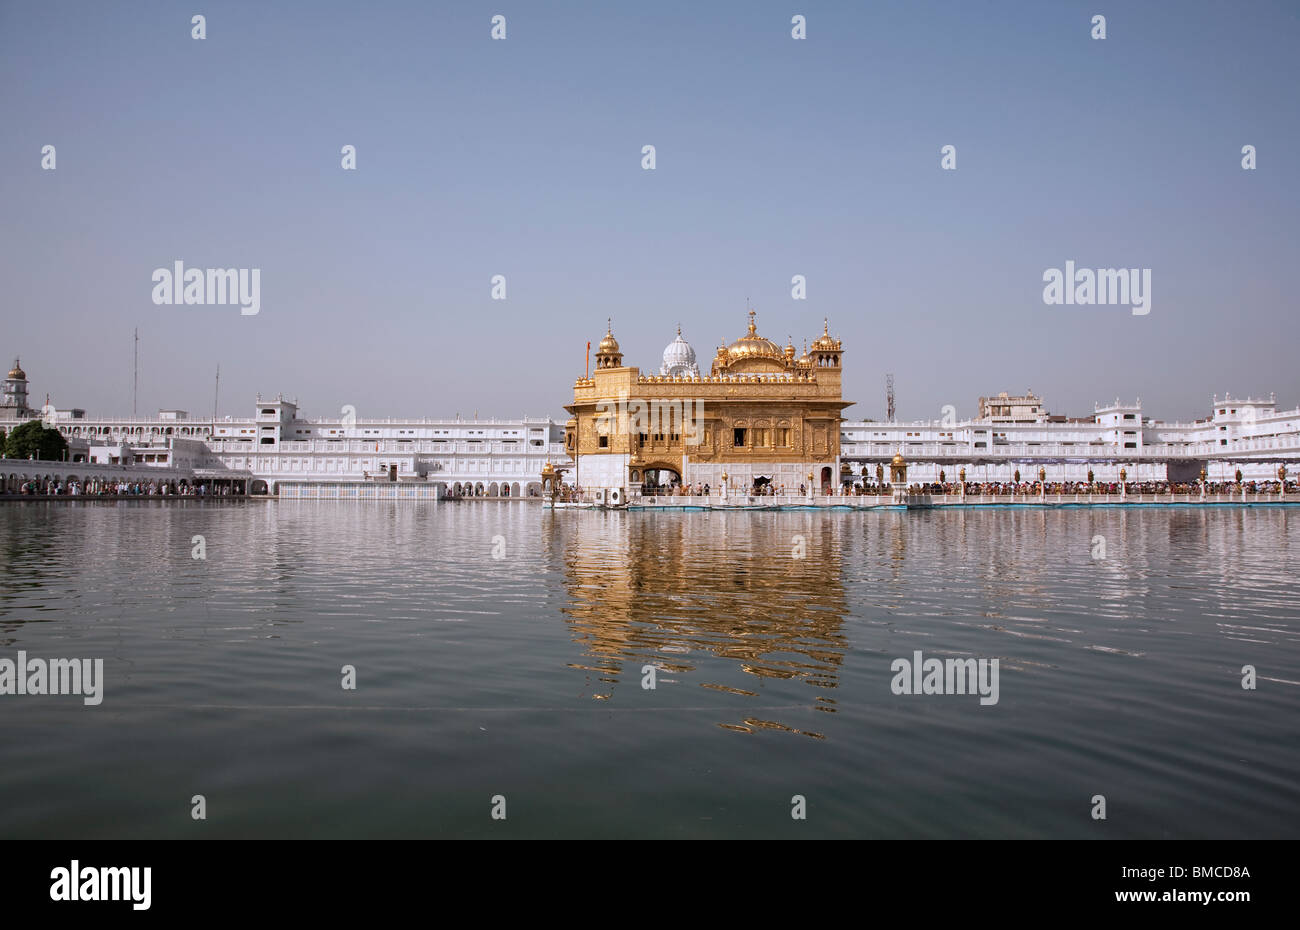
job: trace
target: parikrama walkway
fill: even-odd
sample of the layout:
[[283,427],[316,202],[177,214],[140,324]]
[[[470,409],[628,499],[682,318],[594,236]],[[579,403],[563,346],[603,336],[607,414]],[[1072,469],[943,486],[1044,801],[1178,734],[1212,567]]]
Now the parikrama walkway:
[[[1281,507],[1300,506],[1300,496],[1248,492],[1244,494],[1138,494],[1073,494],[957,495],[909,494],[896,497],[886,495],[746,496],[671,496],[634,498],[622,509],[633,510],[720,511],[847,510],[921,510],[951,508],[1009,509],[1018,508],[1061,509],[1100,507]],[[587,501],[556,501],[554,509],[603,509],[600,505]]]

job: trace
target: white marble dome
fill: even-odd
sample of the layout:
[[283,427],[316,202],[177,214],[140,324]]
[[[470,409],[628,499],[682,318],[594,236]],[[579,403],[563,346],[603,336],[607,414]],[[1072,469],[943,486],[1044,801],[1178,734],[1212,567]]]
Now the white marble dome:
[[682,337],[679,325],[676,338],[664,349],[660,374],[667,376],[677,376],[698,377],[699,373],[694,349]]

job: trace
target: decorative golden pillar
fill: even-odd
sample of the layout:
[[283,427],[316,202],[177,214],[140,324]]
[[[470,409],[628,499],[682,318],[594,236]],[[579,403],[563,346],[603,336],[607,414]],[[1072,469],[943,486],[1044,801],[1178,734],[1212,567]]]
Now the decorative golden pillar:
[[543,497],[549,496],[553,505],[558,494],[558,482],[556,473],[553,464],[549,461],[545,463],[541,472],[542,488]]
[[907,473],[908,465],[899,450],[890,462],[890,483],[892,487],[895,502],[904,501],[908,490],[907,483]]

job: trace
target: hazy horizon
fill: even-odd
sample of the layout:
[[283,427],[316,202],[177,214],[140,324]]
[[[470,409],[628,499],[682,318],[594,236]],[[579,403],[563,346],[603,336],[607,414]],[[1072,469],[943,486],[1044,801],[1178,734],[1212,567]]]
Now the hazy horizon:
[[[140,328],[139,414],[171,407],[211,415],[215,369],[221,365],[220,415],[251,416],[255,395],[298,397],[307,416],[336,417],[349,404],[362,416],[563,416],[575,379],[610,318],[628,364],[654,371],[679,322],[705,373],[718,344],[744,334],[749,300],[763,336],[800,347],[829,327],[843,342],[848,419],[884,419],[886,372],[895,373],[899,420],[938,419],[945,404],[970,418],[979,396],[1034,389],[1052,413],[1086,417],[1098,401],[1142,399],[1144,414],[1168,421],[1205,417],[1214,394],[1269,396],[1288,409],[1300,404],[1299,325],[1284,280],[1299,241],[1300,188],[1286,162],[1298,145],[1300,5],[1156,2],[1132,9],[1074,2],[980,5],[899,1],[846,10],[830,3],[660,4],[651,9],[559,4],[202,5],[0,4],[0,197],[7,306],[0,364],[21,356],[34,406],[83,407],[91,417],[130,414],[133,329]],[[1046,306],[1042,274],[1069,261],[1081,267],[1152,269],[1151,313],[1134,316],[1126,306]],[[178,260],[189,267],[260,268],[260,313],[244,316],[238,306],[154,305],[151,273]],[[492,15],[507,17],[507,40],[490,39]],[[940,169],[942,146],[957,146],[957,170]],[[1107,39],[1089,38],[1094,14],[1107,16]],[[356,171],[340,168],[342,145],[356,146]],[[1243,171],[1241,147],[1256,146],[1259,168]],[[793,14],[807,16],[807,39],[791,39]],[[792,276],[806,276],[807,300],[791,299]],[[505,275],[508,299],[492,300],[492,276]],[[656,146],[656,170],[642,170],[642,145]],[[41,170],[44,145],[57,147],[57,169]],[[206,39],[190,38],[194,13],[206,16]]]

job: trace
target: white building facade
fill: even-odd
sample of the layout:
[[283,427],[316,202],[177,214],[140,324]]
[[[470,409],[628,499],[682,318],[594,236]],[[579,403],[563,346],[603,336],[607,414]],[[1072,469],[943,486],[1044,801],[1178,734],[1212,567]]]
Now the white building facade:
[[297,403],[278,396],[274,400],[257,399],[253,417],[195,418],[180,410],[167,410],[154,417],[72,417],[53,412],[45,419],[77,447],[88,444],[88,461],[116,464],[140,463],[195,471],[202,478],[246,481],[249,493],[295,496],[307,485],[315,487],[361,482],[423,484],[436,488],[438,497],[534,497],[540,494],[540,474],[545,463],[564,464],[563,425],[549,418],[490,419],[366,418],[351,413],[339,418],[301,417]]
[[993,415],[975,419],[902,422],[846,421],[841,424],[841,480],[859,480],[863,466],[874,475],[874,466],[901,452],[910,465],[909,482],[936,483],[942,470],[947,481],[958,481],[959,469],[965,468],[968,482],[1010,482],[1018,469],[1024,482],[1037,480],[1037,468],[1044,467],[1049,482],[1086,481],[1090,469],[1097,481],[1118,481],[1119,469],[1126,469],[1129,481],[1195,481],[1204,467],[1209,481],[1232,481],[1238,469],[1246,481],[1276,481],[1278,465],[1288,464],[1289,479],[1295,478],[1300,460],[1300,408],[1279,409],[1275,398],[1235,398],[1214,396],[1208,417],[1190,422],[1166,422],[1145,417],[1140,402],[1096,405],[1092,417],[1075,419],[1048,415],[1042,408],[1032,417]]

